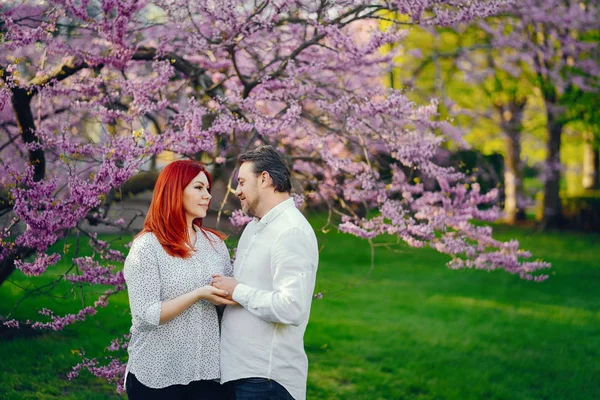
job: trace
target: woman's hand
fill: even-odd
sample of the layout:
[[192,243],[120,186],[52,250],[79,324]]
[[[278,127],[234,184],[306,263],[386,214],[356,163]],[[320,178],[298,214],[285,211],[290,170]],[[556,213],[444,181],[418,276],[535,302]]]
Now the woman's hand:
[[238,284],[238,282],[235,278],[223,276],[215,273],[212,277],[211,286],[215,287],[224,291],[228,292],[227,298],[233,301],[232,296],[234,291]]
[[199,300],[205,300],[217,305],[236,305],[237,303],[226,298],[229,292],[207,285],[206,285],[173,299],[162,302],[161,307],[161,311],[159,324],[164,324],[176,317],[190,307]]
[[227,298],[230,295],[227,291],[219,289],[210,285],[205,286],[197,289],[198,299],[208,301],[216,305],[236,305],[236,302]]

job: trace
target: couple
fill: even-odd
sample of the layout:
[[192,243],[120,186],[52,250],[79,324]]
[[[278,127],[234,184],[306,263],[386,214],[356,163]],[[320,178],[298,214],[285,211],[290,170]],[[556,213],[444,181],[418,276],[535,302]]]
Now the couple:
[[[291,197],[290,171],[280,154],[270,146],[262,146],[240,156],[237,195],[246,214],[254,217],[241,236],[233,269],[222,233],[201,226],[211,199],[211,177],[200,163],[193,161],[176,161],[168,165],[159,176],[142,232],[135,239],[125,262],[124,273],[128,288],[132,322],[125,387],[130,400],[145,399],[305,399],[308,364],[302,339],[308,321],[318,262],[318,248],[314,232],[304,216],[297,210]],[[216,307],[226,305],[220,330]]]

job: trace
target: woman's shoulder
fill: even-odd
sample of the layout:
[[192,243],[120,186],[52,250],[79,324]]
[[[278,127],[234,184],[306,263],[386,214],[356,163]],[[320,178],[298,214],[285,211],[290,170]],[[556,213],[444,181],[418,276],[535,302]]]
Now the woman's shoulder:
[[142,232],[134,239],[130,250],[140,251],[157,248],[160,244],[156,236],[151,232]]
[[213,248],[217,249],[218,252],[223,253],[228,255],[227,245],[226,244],[222,236],[221,236],[214,232],[209,231],[205,229],[203,231],[207,238],[209,243],[211,244]]
[[209,230],[205,229],[203,229],[203,231],[209,239],[215,243],[223,243],[223,239],[220,236],[213,232]]
[[218,248],[227,248],[223,236],[211,231],[205,230],[204,229],[204,234],[205,232],[206,236],[212,245]]
[[132,271],[140,270],[140,267],[145,267],[150,260],[155,260],[158,255],[158,246],[160,246],[158,240],[154,234],[149,232],[143,232],[134,238],[124,263],[124,272],[126,275]]

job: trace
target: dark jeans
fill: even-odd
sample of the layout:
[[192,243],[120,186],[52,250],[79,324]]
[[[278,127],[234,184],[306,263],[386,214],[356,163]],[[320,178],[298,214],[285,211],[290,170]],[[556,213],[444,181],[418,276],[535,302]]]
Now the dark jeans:
[[229,382],[228,384],[232,393],[235,393],[235,400],[294,400],[287,390],[280,384],[272,379],[262,378],[247,378]]
[[230,399],[227,389],[221,386],[218,382],[206,380],[196,381],[191,382],[187,385],[174,385],[158,389],[149,388],[138,381],[134,374],[128,373],[126,383],[126,391],[129,400],[219,400]]

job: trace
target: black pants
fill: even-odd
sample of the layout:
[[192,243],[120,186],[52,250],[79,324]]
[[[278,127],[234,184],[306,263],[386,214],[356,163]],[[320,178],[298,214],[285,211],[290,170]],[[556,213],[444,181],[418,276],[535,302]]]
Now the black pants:
[[174,385],[158,389],[149,388],[138,381],[134,374],[128,373],[126,381],[126,391],[129,400],[223,400],[231,399],[227,389],[221,386],[218,382],[206,380],[196,381],[191,382],[187,385]]

